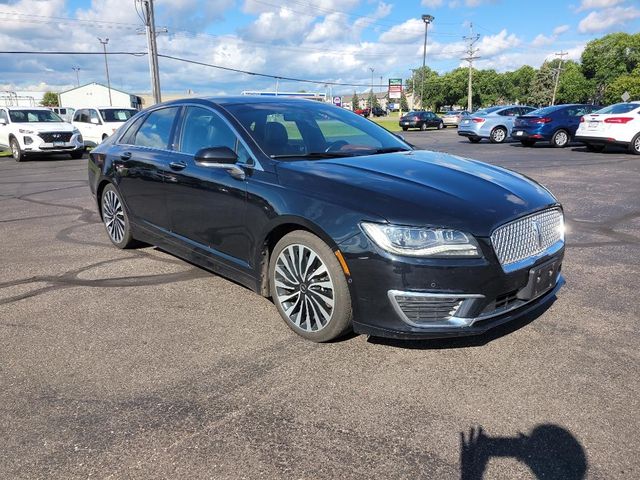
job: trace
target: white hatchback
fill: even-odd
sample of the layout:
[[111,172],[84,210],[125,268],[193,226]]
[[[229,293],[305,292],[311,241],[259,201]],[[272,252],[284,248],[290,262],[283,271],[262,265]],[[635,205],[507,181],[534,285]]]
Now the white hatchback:
[[615,104],[583,116],[575,136],[576,141],[584,143],[589,151],[603,151],[606,145],[611,144],[626,146],[633,153],[640,155],[640,101]]
[[111,107],[89,107],[76,109],[73,119],[73,125],[81,131],[85,141],[88,146],[95,146],[99,144],[112,134],[126,121],[139,111],[131,108]]

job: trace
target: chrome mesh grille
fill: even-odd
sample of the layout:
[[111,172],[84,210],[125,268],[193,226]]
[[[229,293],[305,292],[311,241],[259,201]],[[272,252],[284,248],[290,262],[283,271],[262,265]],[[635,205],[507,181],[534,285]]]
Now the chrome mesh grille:
[[563,215],[560,209],[554,208],[521,218],[496,229],[491,236],[493,246],[500,263],[504,266],[538,255],[559,241],[563,239],[564,222]]
[[394,298],[399,308],[410,321],[417,324],[434,322],[439,321],[445,321],[453,317],[460,307],[464,299],[455,297],[443,297],[395,295]]

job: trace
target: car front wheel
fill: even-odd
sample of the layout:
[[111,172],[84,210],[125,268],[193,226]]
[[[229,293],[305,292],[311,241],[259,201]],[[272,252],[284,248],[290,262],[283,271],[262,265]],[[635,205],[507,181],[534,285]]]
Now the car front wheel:
[[553,147],[559,148],[563,148],[568,145],[570,140],[568,132],[565,130],[561,129],[556,131],[551,139],[551,143]]
[[427,129],[427,125],[426,123],[422,123],[420,126],[420,130],[423,131],[425,131]]
[[285,322],[293,331],[305,338],[317,342],[324,342],[332,340],[344,334],[351,327],[352,315],[351,299],[344,272],[336,256],[329,246],[316,236],[306,231],[294,231],[284,236],[276,245],[271,255],[269,270],[269,280],[272,299]]
[[496,127],[491,131],[490,136],[490,142],[493,143],[502,143],[506,140],[507,136],[507,132],[505,128],[501,127]]
[[23,152],[22,151],[18,142],[15,138],[12,138],[10,142],[10,146],[12,154],[12,156],[16,162],[21,162],[25,160],[25,157]]
[[640,155],[640,133],[634,137],[629,146],[629,148],[630,152],[636,154],[636,155]]

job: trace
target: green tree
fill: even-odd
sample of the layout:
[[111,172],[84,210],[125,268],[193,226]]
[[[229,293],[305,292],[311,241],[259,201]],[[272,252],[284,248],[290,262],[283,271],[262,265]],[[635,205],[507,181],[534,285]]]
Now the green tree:
[[352,97],[352,109],[355,110],[359,108],[360,108],[360,101],[358,96],[356,92],[354,90],[354,93]]
[[555,79],[554,72],[554,68],[553,64],[557,64],[560,62],[555,60],[552,62],[544,62],[540,69],[536,72],[531,84],[530,93],[528,99],[528,103],[534,106],[546,106],[550,104],[552,99]]
[[59,106],[58,99],[58,94],[54,92],[48,91],[43,95],[42,101],[41,99],[40,105],[50,107],[55,107]]
[[605,103],[616,103],[621,101],[621,96],[624,92],[628,92],[630,95],[630,100],[640,100],[640,67],[637,67],[631,74],[625,75],[621,75],[611,82],[605,94]]
[[532,83],[537,71],[532,67],[528,65],[525,65],[514,71],[504,73],[504,85],[505,89],[504,96],[509,99],[509,103],[526,103],[530,96]]
[[632,34],[619,32],[610,34],[598,39],[590,41],[586,46],[581,56],[582,70],[586,79],[594,81],[596,100],[600,101],[605,98],[611,98],[607,94],[608,87],[620,76],[630,75],[640,64],[640,33]]
[[483,106],[487,106],[506,103],[504,83],[503,77],[491,68],[490,70],[480,70],[474,74],[474,99],[473,103]]
[[443,105],[450,107],[459,106],[466,106],[466,102],[468,87],[468,69],[463,67],[452,70],[452,71],[440,76],[440,89],[442,97]]
[[578,63],[571,61],[567,61],[563,65],[558,82],[558,87],[556,97],[556,104],[569,103],[586,103],[593,99],[594,93],[594,87],[593,83],[585,78]]
[[404,89],[401,93],[400,104],[400,109],[404,112],[405,112],[409,111],[409,107],[406,95]]
[[414,70],[412,78],[412,83],[415,90],[415,95],[419,102],[422,109],[432,109],[437,110],[440,106],[444,105],[444,101],[441,87],[442,83],[438,73],[426,67]]

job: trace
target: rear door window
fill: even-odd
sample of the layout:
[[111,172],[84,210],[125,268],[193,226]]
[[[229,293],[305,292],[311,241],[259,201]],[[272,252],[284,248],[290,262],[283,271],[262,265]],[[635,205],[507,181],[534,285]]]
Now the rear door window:
[[183,153],[194,155],[201,149],[211,147],[227,147],[235,151],[236,143],[236,135],[220,116],[211,110],[199,107],[188,107],[184,116],[180,145],[179,150]]
[[173,132],[176,115],[178,111],[178,107],[170,107],[153,111],[148,115],[138,131],[135,134],[133,144],[144,147],[166,150],[170,150],[172,141]]

